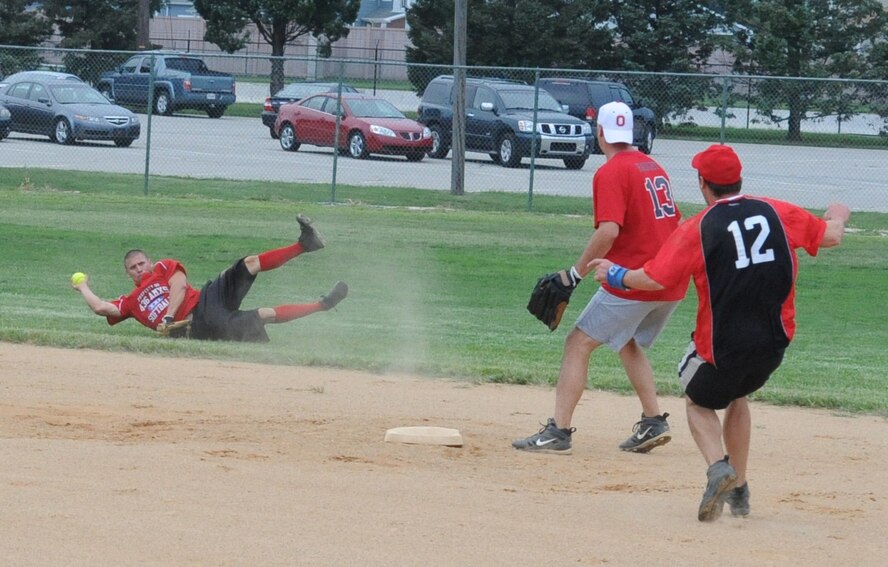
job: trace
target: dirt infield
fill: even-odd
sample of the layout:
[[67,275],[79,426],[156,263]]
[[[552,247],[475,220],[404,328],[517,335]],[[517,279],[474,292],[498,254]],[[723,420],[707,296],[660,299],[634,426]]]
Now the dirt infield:
[[[888,554],[888,419],[753,405],[754,434],[750,473],[752,515],[744,520],[725,516],[712,525],[697,522],[696,511],[706,470],[687,430],[682,399],[666,398],[660,404],[673,415],[674,442],[643,456],[617,450],[640,411],[635,398],[588,391],[577,412],[573,456],[530,455],[511,449],[510,440],[533,433],[551,412],[555,393],[550,388],[491,385],[342,371],[44,348],[0,343],[0,511],[0,556],[4,565],[69,566],[511,565],[884,565]],[[387,428],[404,425],[436,425],[459,428],[466,442],[462,449],[383,443]]]

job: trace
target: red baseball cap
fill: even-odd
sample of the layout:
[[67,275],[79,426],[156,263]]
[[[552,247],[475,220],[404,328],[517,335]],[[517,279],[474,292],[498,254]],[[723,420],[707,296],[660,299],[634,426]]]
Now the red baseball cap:
[[692,161],[692,165],[704,180],[719,185],[731,185],[740,181],[742,166],[738,156],[730,146],[716,144],[695,155]]

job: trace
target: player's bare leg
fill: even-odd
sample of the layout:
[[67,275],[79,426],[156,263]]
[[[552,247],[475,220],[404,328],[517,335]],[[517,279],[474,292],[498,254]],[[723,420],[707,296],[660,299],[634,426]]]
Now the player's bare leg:
[[722,426],[718,416],[714,410],[702,407],[687,399],[687,420],[692,436],[708,465],[710,465],[724,457],[725,453],[722,442]]
[[724,442],[731,462],[737,474],[737,480],[734,488],[728,494],[727,499],[733,516],[747,516],[750,512],[750,490],[746,478],[747,467],[751,436],[751,414],[747,397],[734,399],[726,410],[724,418],[723,431]]
[[589,363],[592,352],[601,344],[588,336],[582,331],[575,327],[571,331],[566,338],[562,361],[556,386],[556,398],[554,418],[559,428],[570,428],[573,413],[587,386]]
[[714,410],[699,406],[688,399],[687,404],[687,417],[690,430],[697,445],[708,465],[707,474],[707,485],[698,512],[698,520],[703,521],[713,521],[721,515],[724,504],[730,491],[736,484],[737,473],[724,454],[724,450],[722,442],[722,425],[717,414]]
[[646,453],[657,447],[668,443],[671,439],[671,434],[669,426],[666,420],[669,414],[660,414],[652,367],[644,351],[633,338],[619,352],[626,373],[642,405],[642,412],[641,419],[634,425],[632,435],[619,445],[619,449],[630,452]]
[[746,473],[751,436],[751,415],[747,398],[743,397],[734,400],[725,411],[723,431],[725,445],[732,464],[737,472],[737,484],[742,486],[746,481]]
[[643,414],[648,417],[652,417],[660,415],[656,389],[652,367],[644,351],[633,339],[619,352],[624,368],[642,406]]

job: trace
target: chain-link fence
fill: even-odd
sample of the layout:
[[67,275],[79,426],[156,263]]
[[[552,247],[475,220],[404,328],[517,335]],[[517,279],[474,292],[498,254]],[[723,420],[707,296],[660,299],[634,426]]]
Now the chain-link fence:
[[[596,113],[603,103],[621,99],[634,109],[636,146],[662,164],[672,179],[674,197],[680,201],[702,203],[690,157],[710,143],[732,143],[744,162],[745,192],[782,198],[816,208],[838,199],[856,210],[887,211],[883,179],[888,178],[886,118],[888,111],[888,81],[867,81],[483,67],[455,69],[466,76],[462,100],[455,91],[453,66],[413,65],[379,60],[135,52],[84,51],[0,46],[0,102],[11,112],[12,132],[0,148],[0,166],[49,167],[144,174],[147,189],[151,175],[330,183],[332,200],[336,184],[406,187],[474,192],[499,191],[527,193],[531,208],[534,195],[588,196],[593,173],[604,161],[594,137]],[[124,108],[101,104],[88,91],[99,91]],[[74,74],[74,78],[50,73],[23,75],[14,73],[37,69]],[[62,148],[34,142],[48,138],[70,147]],[[464,115],[453,110],[465,104]]]

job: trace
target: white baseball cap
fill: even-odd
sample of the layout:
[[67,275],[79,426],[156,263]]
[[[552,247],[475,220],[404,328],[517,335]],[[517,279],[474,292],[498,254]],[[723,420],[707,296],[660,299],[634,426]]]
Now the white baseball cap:
[[631,110],[624,102],[611,102],[602,106],[598,113],[597,124],[602,127],[605,141],[609,143],[633,143],[633,115]]

